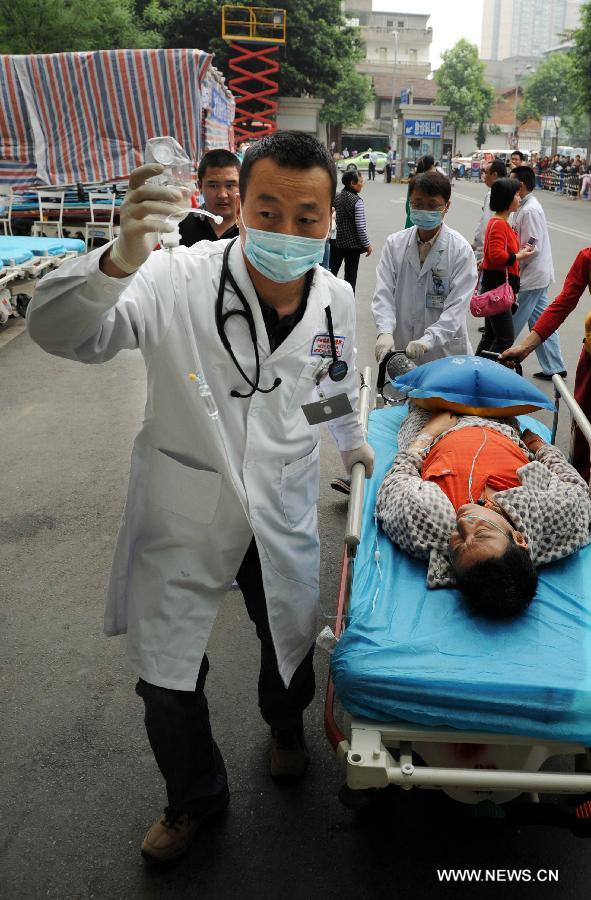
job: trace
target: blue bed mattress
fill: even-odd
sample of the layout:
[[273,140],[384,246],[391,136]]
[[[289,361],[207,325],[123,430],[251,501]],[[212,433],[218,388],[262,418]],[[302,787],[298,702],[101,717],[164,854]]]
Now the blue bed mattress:
[[[376,528],[373,515],[377,491],[395,455],[397,432],[407,407],[392,407],[371,413],[368,435],[377,455],[376,472],[366,488],[362,537],[355,564],[349,623],[332,656],[332,673],[338,698],[350,713],[378,720],[400,719],[433,726],[577,741],[591,747],[591,547],[586,547],[569,558],[539,569],[539,589],[527,613],[514,621],[494,622],[469,615],[455,590],[428,590],[425,583],[426,564],[409,557]],[[528,426],[548,439],[548,430],[534,418],[525,415]],[[379,546],[381,578],[374,555]]]
[[80,253],[85,252],[85,242],[79,239],[63,238],[56,238],[21,236],[8,236],[4,237],[0,236],[0,253],[4,251],[7,252],[11,247],[30,252],[33,256],[56,255],[60,255],[67,251],[68,252],[74,251]]
[[25,248],[16,245],[12,243],[6,242],[0,237],[0,265],[9,266],[15,266],[30,261],[33,257],[33,253]]

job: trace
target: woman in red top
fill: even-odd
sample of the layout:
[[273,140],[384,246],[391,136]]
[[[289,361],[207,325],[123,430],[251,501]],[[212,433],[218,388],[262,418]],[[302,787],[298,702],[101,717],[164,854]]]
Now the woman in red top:
[[[579,252],[567,275],[560,293],[539,318],[528,336],[519,344],[509,347],[503,354],[504,358],[520,361],[524,359],[547,338],[556,331],[577,304],[586,288],[591,288],[591,246]],[[585,319],[585,336],[575,378],[574,396],[587,418],[591,420],[591,312]],[[590,482],[590,458],[589,445],[579,430],[575,426],[572,459],[572,464],[586,481]]]
[[[536,252],[531,248],[520,249],[518,238],[508,222],[509,215],[519,207],[519,183],[510,178],[499,178],[493,184],[491,190],[490,207],[495,213],[488,223],[484,239],[484,254],[481,266],[481,274],[480,293],[484,293],[503,284],[507,276],[514,293],[518,293],[520,285],[519,272],[519,260]],[[485,331],[475,354],[480,356],[483,350],[500,353],[512,344],[514,337],[512,312],[510,308],[502,313],[485,318]]]

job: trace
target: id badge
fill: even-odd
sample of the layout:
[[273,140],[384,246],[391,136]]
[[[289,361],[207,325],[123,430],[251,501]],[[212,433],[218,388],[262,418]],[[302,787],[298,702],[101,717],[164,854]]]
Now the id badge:
[[342,393],[310,403],[302,405],[302,409],[307,420],[310,425],[318,425],[343,416],[353,412],[349,399],[346,393]]
[[436,309],[438,310],[443,309],[446,297],[439,294],[433,293],[426,293],[426,308],[431,309]]

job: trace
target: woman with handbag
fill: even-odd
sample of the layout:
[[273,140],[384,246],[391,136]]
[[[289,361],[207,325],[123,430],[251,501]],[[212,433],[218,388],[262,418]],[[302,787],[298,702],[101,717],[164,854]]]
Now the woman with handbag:
[[473,297],[471,308],[473,314],[485,316],[485,331],[475,354],[480,356],[483,351],[501,352],[512,345],[514,338],[512,308],[520,286],[519,269],[519,260],[531,256],[536,250],[532,247],[520,248],[517,236],[509,224],[509,216],[519,207],[519,184],[516,179],[499,178],[491,186],[490,207],[494,214],[488,223],[484,239],[484,254],[480,269],[480,283],[477,296]]

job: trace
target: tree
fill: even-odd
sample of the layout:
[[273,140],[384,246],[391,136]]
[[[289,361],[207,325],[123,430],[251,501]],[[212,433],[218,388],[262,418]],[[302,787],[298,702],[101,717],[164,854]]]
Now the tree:
[[340,148],[342,128],[361,125],[364,119],[364,111],[367,104],[372,98],[373,90],[368,78],[348,67],[333,88],[324,95],[325,102],[321,111],[321,119],[327,122],[331,131],[329,138],[329,143],[333,141]]
[[525,82],[523,100],[518,106],[517,117],[520,122],[549,116],[555,118],[556,140],[558,135],[558,127],[562,124],[567,130],[572,131],[577,99],[574,83],[573,59],[570,53],[557,52],[552,54],[538,66],[536,70]]
[[157,33],[146,29],[141,18],[137,16],[131,0],[102,0],[90,3],[82,0],[0,0],[0,53],[31,54],[130,47],[160,47],[160,39]]
[[588,159],[591,154],[591,3],[587,2],[580,6],[580,27],[569,33],[569,37],[574,41],[574,49],[571,62],[574,84],[576,113],[584,115],[587,121],[587,137]]
[[481,121],[478,126],[477,133],[476,131],[475,138],[476,144],[479,150],[486,142],[487,132],[484,122]]
[[446,119],[454,129],[454,153],[458,131],[467,131],[475,125],[487,121],[494,97],[494,90],[484,79],[485,65],[479,60],[478,47],[462,37],[451,49],[444,52],[442,56],[442,64],[435,74],[439,88],[436,102],[451,107]]

